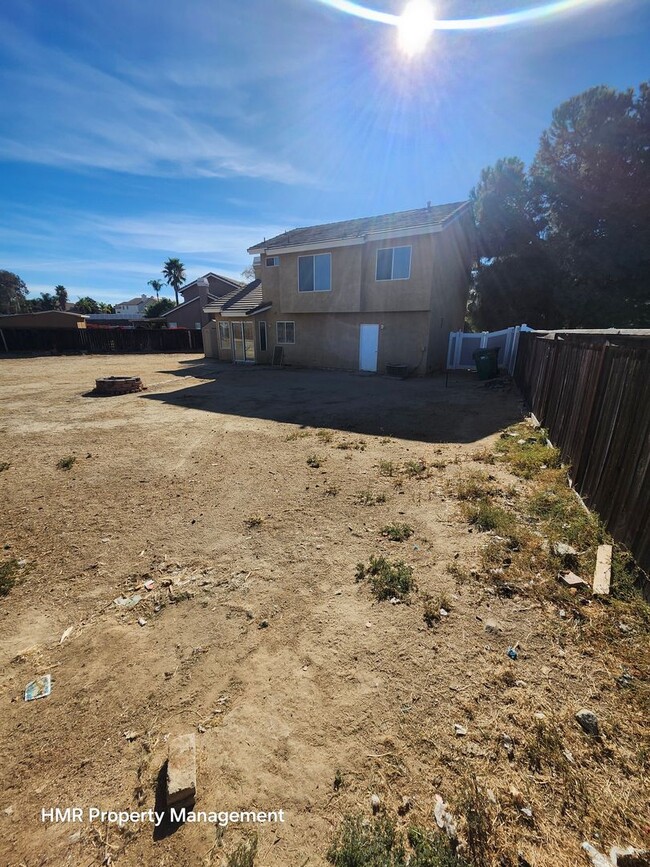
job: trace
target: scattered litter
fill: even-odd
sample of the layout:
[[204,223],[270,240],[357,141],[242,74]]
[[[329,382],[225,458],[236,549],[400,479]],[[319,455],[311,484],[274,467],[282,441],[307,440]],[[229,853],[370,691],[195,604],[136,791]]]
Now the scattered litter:
[[582,848],[587,854],[592,863],[593,867],[613,867],[612,861],[606,856],[601,853],[586,841],[582,843]]
[[447,617],[449,616],[449,612],[445,609],[441,607],[439,610],[439,613],[441,617]]
[[568,749],[563,747],[562,752],[567,761],[571,764],[575,763],[574,762],[574,758],[572,752]]
[[205,733],[207,730],[204,726],[199,724],[197,728],[198,732],[201,733]]
[[155,585],[155,583],[153,579],[149,579],[144,582],[143,587],[148,591],[150,591],[154,589]]
[[365,625],[367,629],[372,627],[372,623],[369,621],[367,621]]
[[142,597],[137,594],[135,594],[130,597],[118,597],[112,601],[116,606],[124,608],[132,608],[140,602]]
[[371,805],[373,814],[377,814],[380,808],[381,802],[380,797],[376,794],[371,794]]
[[401,600],[399,598],[395,597],[391,597],[389,601],[390,601],[390,604],[396,605],[401,604]]
[[63,633],[60,639],[59,644],[63,644],[64,641],[68,638],[69,638],[73,631],[74,627],[70,625]]
[[142,627],[146,626],[147,623],[147,619],[140,617],[137,622]]
[[454,724],[454,731],[456,736],[459,737],[467,735],[467,729],[463,726],[459,724]]
[[509,760],[513,760],[515,755],[514,750],[514,744],[510,736],[504,733],[502,736],[502,743],[507,755]]
[[518,687],[525,687],[527,684],[527,682],[523,680],[516,680],[515,682],[515,686]]
[[508,657],[513,660],[517,660],[518,656],[517,650],[513,647],[509,647],[506,652]]
[[18,566],[22,568],[26,565],[28,561],[26,559],[22,558],[17,561]]
[[51,692],[51,674],[46,674],[30,682],[25,689],[24,698],[25,701],[30,701],[49,696]]
[[630,626],[621,622],[619,622],[618,627],[620,632],[624,634],[632,631]]
[[440,795],[436,794],[435,798],[434,815],[438,827],[444,830],[451,839],[456,839],[457,833],[456,823],[453,816],[448,810],[447,806]]
[[625,672],[617,678],[616,677],[616,682],[622,687],[627,687],[631,686],[633,681],[633,677],[627,672]]
[[532,819],[533,814],[532,810],[529,806],[525,806],[520,808],[520,812],[528,818]]
[[126,730],[123,734],[127,741],[131,742],[137,739],[142,733],[131,730]]
[[588,587],[587,582],[571,571],[564,573],[560,573],[558,576],[558,580],[569,587],[577,588]]
[[558,613],[560,618],[565,619],[566,617],[566,610],[564,609],[560,609]]
[[9,816],[13,815],[14,811],[14,807],[10,805],[10,806],[4,809],[3,812],[8,816]]
[[575,716],[577,721],[585,732],[590,735],[596,737],[599,735],[599,730],[598,719],[595,713],[586,709],[581,709]]

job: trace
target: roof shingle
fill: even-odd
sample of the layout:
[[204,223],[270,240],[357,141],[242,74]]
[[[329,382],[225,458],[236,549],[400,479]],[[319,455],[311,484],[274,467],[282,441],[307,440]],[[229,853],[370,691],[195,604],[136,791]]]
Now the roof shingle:
[[357,238],[378,233],[424,227],[441,228],[461,210],[468,206],[468,202],[463,201],[392,213],[371,217],[360,218],[308,227],[296,228],[259,243],[248,249],[249,253],[289,246],[307,246],[311,244],[330,241]]

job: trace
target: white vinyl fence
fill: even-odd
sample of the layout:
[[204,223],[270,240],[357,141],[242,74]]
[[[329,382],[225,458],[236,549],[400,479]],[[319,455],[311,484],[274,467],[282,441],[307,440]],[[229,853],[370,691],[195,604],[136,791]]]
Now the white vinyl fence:
[[475,364],[472,354],[477,350],[486,348],[499,349],[497,361],[499,368],[507,371],[511,376],[514,371],[520,332],[530,330],[526,324],[494,332],[468,333],[462,331],[450,332],[449,337],[447,360],[447,370],[474,368]]

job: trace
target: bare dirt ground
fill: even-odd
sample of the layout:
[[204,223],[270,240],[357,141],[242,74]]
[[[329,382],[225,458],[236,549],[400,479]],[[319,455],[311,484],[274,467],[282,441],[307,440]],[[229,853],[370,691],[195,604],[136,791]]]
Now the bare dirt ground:
[[[76,806],[118,810],[152,809],[170,734],[197,733],[198,810],[284,810],[286,822],[259,826],[258,866],[324,865],[329,843],[344,813],[370,813],[370,795],[376,793],[391,816],[408,797],[409,813],[397,822],[431,827],[435,794],[454,804],[462,779],[483,779],[516,833],[516,851],[531,865],[583,864],[580,842],[594,832],[606,835],[601,843],[642,842],[647,798],[636,763],[639,744],[617,727],[618,714],[639,714],[616,690],[622,667],[575,641],[554,607],[519,595],[507,598],[458,579],[458,568],[477,562],[486,536],[471,531],[450,491],[502,429],[524,417],[516,392],[486,388],[463,376],[403,381],[326,372],[238,368],[177,355],[1,359],[0,483],[3,559],[20,561],[18,581],[0,603],[0,863],[12,865],[220,865],[242,838],[242,828],[188,823],[171,833],[155,834],[151,824],[43,824],[41,808]],[[505,731],[517,745],[534,729],[536,712],[561,720],[571,755],[590,763],[590,786],[616,786],[619,811],[596,826],[553,801],[556,779],[507,756],[500,744]],[[412,565],[418,588],[409,605],[377,601],[354,571],[374,553]],[[84,396],[99,375],[141,375],[147,392],[103,399]],[[572,717],[582,706],[595,710],[609,739],[595,750]],[[423,599],[445,595],[450,614],[429,628],[423,620]],[[24,685],[48,671],[53,677],[50,697],[24,702]],[[394,521],[411,524],[415,534],[403,542],[390,542],[380,530]],[[137,593],[143,598],[134,609],[122,610],[112,600]],[[421,479],[400,469],[419,460],[430,469]],[[627,778],[612,761],[613,740],[628,764]],[[492,472],[502,483],[521,484],[500,466]],[[518,641],[519,658],[511,661],[505,651]],[[498,632],[484,631],[489,617],[499,622]],[[73,456],[69,470],[56,464]]]

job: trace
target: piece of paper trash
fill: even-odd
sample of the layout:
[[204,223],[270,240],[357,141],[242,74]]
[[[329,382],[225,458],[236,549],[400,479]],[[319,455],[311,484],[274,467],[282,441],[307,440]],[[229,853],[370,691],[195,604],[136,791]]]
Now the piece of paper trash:
[[51,692],[51,674],[46,674],[29,683],[25,689],[24,698],[25,701],[30,701],[49,696]]
[[60,644],[61,644],[68,638],[69,638],[73,631],[74,626],[69,626],[63,633],[60,639],[59,645]]
[[114,600],[114,604],[119,607],[130,608],[134,607],[140,601],[142,597],[137,594],[130,597],[119,597]]

